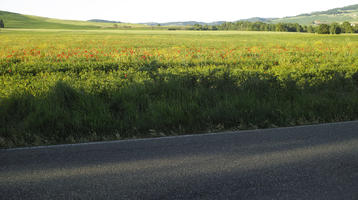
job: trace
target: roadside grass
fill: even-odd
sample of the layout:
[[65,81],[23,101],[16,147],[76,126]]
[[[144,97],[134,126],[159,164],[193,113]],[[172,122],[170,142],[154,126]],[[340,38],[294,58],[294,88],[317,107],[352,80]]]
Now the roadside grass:
[[274,127],[351,120],[358,118],[358,92],[351,92],[358,90],[356,78],[343,78],[342,74],[336,74],[335,78],[314,86],[306,87],[298,87],[294,80],[287,79],[283,82],[270,75],[258,73],[249,73],[239,76],[228,73],[219,73],[206,76],[185,73],[177,75],[167,74],[143,83],[132,83],[120,88],[108,90],[99,90],[91,94],[80,88],[73,88],[70,84],[59,80],[47,93],[37,96],[24,93],[1,99],[0,104],[0,144],[2,148],[22,146],[57,144],[119,139],[138,137],[151,137],[226,130],[230,129],[237,130]]

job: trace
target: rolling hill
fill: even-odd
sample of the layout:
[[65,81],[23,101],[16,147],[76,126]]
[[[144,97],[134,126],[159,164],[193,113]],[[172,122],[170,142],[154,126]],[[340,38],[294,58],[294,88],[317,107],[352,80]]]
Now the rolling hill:
[[143,24],[153,26],[161,25],[162,26],[192,26],[196,24],[203,25],[219,25],[226,22],[224,21],[219,21],[207,23],[206,22],[192,21],[184,21],[180,22],[172,22],[160,23],[154,22],[140,23]]
[[[352,5],[340,8],[336,8],[325,11],[315,12],[303,14],[295,16],[280,18],[267,18],[255,17],[244,19],[236,20],[239,21],[259,22],[270,23],[278,23],[282,22],[291,23],[298,23],[304,25],[308,25],[316,23],[327,23],[338,22],[338,23],[346,21],[353,22],[351,23],[358,22],[358,4]],[[158,23],[154,22],[148,23],[142,23],[144,24],[153,26],[158,24],[166,26],[181,26],[198,24],[203,25],[219,25],[226,22],[224,21],[220,21],[208,23],[195,21],[185,21],[183,22],[176,22]]]
[[[278,23],[282,22],[291,23],[298,23],[304,25],[308,25],[316,23],[329,23],[336,22],[340,23],[346,21],[354,23],[358,23],[358,4],[352,5],[340,8],[336,8],[325,11],[315,12],[303,14],[295,16],[280,18],[268,18],[254,17],[246,19],[241,19],[236,21],[262,22],[267,23]],[[205,25],[218,25],[226,21],[219,21],[210,23],[191,21],[184,22],[174,22],[162,23],[160,24],[168,26],[173,25],[177,26],[184,25],[192,25],[196,24]],[[144,23],[150,25],[155,25],[159,24],[154,22],[152,23]]]
[[[218,21],[209,23],[194,21],[173,22],[161,23],[154,22],[134,24],[122,23],[118,21],[112,21],[100,19],[95,19],[86,21],[72,20],[65,20],[42,17],[27,15],[4,11],[0,11],[0,19],[4,20],[6,28],[30,28],[34,29],[38,28],[49,29],[111,29],[115,28],[118,29],[149,29],[156,25],[167,26],[191,26],[195,24],[206,25],[219,25],[226,22],[224,21]],[[280,18],[265,18],[255,17],[246,19],[236,20],[239,21],[262,22],[269,23],[278,23],[282,22],[289,23],[297,23],[305,25],[324,23],[341,22],[348,21],[352,23],[358,23],[358,4],[354,5],[322,11],[303,14],[295,16]]]
[[119,21],[101,20],[103,19],[92,19],[90,20],[86,20],[89,22],[93,22],[108,23],[123,23]]
[[49,29],[89,29],[116,28],[145,28],[146,25],[135,24],[119,23],[114,23],[106,21],[107,22],[90,21],[68,20],[55,19],[51,18],[41,17],[29,15],[25,15],[4,11],[0,11],[0,19],[4,20],[6,28],[21,28],[42,29],[40,28]]
[[273,20],[278,19],[276,18],[267,18],[255,17],[251,17],[253,18],[241,19],[236,21],[241,21],[256,22],[260,22],[269,23]]
[[353,5],[340,8],[336,8],[325,11],[316,12],[298,15],[296,16],[280,18],[272,20],[270,21],[273,23],[285,22],[290,23],[297,23],[305,25],[313,24],[318,23],[329,23],[336,22],[340,23],[341,22],[348,21],[354,23],[354,22],[358,22],[358,4],[354,5]]

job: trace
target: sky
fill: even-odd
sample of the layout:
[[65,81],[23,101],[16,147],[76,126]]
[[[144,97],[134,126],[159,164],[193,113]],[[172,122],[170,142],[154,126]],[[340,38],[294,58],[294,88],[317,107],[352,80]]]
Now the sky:
[[165,22],[182,21],[201,21],[205,22],[222,21],[234,21],[254,17],[281,17],[290,16],[317,11],[322,11],[337,7],[341,7],[349,5],[358,4],[358,0],[248,0],[244,1],[240,0],[147,0],[1,0],[0,6],[0,10],[52,18],[78,20],[101,19],[133,23],[148,22],[157,22],[161,23]]

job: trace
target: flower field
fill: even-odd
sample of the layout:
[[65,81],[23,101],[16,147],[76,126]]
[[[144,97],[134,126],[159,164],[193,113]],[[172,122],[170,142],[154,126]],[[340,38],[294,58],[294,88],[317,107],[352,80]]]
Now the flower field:
[[140,31],[56,31],[8,30],[0,32],[0,147],[8,147],[66,143],[145,137],[151,137],[233,129],[235,130],[272,127],[358,119],[358,37],[353,35],[325,36],[310,34],[240,32]]

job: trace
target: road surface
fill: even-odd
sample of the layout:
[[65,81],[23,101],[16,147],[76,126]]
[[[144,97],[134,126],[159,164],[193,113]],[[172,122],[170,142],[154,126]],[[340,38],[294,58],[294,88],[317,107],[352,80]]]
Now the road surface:
[[350,122],[297,127],[220,133],[178,137],[122,141],[73,145],[63,145],[47,147],[0,150],[0,199],[154,199],[287,199],[358,200],[358,121]]

